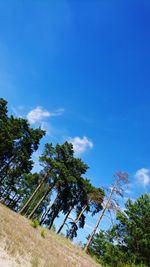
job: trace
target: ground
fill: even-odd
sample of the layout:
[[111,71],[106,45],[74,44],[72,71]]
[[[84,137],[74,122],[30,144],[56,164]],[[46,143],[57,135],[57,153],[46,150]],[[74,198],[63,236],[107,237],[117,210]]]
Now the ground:
[[36,228],[36,229],[31,226],[31,222],[22,216],[14,212],[0,204],[0,267],[101,267],[97,264],[91,258],[82,251],[82,249],[74,245],[64,237],[58,235],[53,231],[46,230],[40,227]]

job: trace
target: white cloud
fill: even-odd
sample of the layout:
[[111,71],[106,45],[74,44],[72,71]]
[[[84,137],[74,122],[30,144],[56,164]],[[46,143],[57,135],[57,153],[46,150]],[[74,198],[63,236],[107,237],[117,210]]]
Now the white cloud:
[[58,116],[62,115],[62,114],[64,111],[64,109],[60,109],[62,108],[55,110],[57,111],[52,112],[46,111],[48,110],[44,110],[43,107],[37,106],[39,107],[37,107],[29,112],[27,115],[27,117],[28,121],[32,124],[39,122],[40,122],[44,121],[42,120],[49,117]]
[[93,142],[90,140],[85,136],[82,138],[79,137],[69,138],[69,143],[70,141],[73,145],[74,152],[77,154],[81,154],[85,152],[88,149],[92,149],[93,147]]
[[49,112],[45,110],[41,107],[36,107],[36,108],[32,110],[27,114],[27,118],[30,123],[35,123],[41,121],[42,119],[50,116],[50,112]]
[[138,183],[145,187],[149,185],[150,183],[150,170],[145,168],[142,168],[140,169],[136,172],[135,177]]
[[55,116],[60,116],[64,113],[64,109],[62,108],[60,108],[54,111],[55,112],[50,112],[50,117]]

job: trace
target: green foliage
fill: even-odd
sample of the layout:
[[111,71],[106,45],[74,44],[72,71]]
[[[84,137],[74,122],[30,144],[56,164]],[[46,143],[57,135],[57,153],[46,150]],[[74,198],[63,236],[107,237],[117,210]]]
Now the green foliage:
[[46,236],[45,230],[43,228],[41,231],[41,237],[45,238]]
[[39,220],[36,218],[32,221],[31,226],[34,228],[38,228],[39,226]]
[[124,212],[119,212],[117,216],[118,223],[109,231],[100,231],[95,237],[90,249],[91,254],[96,256],[98,261],[101,262],[107,266],[108,265],[113,267],[132,266],[149,266],[150,264],[149,256],[150,246],[150,195],[144,194],[134,202],[129,199],[126,204],[126,208]]
[[16,210],[21,202],[24,196],[20,189],[25,177],[25,174],[30,173],[33,166],[32,155],[38,148],[40,140],[43,136],[45,132],[39,128],[40,129],[34,129],[30,127],[27,120],[20,118],[14,118],[14,116],[8,116],[7,111],[7,103],[4,99],[0,99],[0,197],[4,200],[5,204]]
[[[44,222],[49,228],[51,228],[56,217],[62,212],[66,214],[70,208],[79,205],[82,207],[87,200],[87,191],[85,190],[84,183],[87,180],[82,178],[82,176],[86,171],[88,167],[81,159],[74,157],[73,145],[66,142],[61,145],[57,144],[56,147],[53,147],[52,144],[46,144],[44,152],[40,159],[45,172],[48,174],[48,181],[53,187],[57,193],[57,195],[49,213],[48,213]],[[43,219],[42,222],[43,224]]]
[[148,267],[144,264],[135,265],[134,263],[133,263],[129,264],[126,264],[122,266],[125,267]]

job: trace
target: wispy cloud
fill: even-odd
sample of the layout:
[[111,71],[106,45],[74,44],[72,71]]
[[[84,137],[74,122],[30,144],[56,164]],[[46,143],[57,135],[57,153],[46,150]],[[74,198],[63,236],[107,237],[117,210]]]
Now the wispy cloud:
[[11,108],[15,116],[19,118],[23,118],[24,117],[23,112],[24,114],[25,107],[20,105],[20,106],[17,107],[13,107]]
[[56,111],[52,112],[50,112],[46,110],[42,107],[41,106],[37,106],[37,107],[33,109],[29,112],[28,111],[27,117],[28,121],[32,124],[34,124],[38,122],[42,122],[45,118],[51,117],[58,116],[62,115],[64,111],[64,109],[60,108],[62,109],[57,109]]
[[[126,193],[124,194],[130,195],[134,192],[130,189],[128,187],[124,192]],[[129,184],[129,186],[130,186],[130,185]]]
[[138,172],[135,173],[135,177],[137,182],[144,187],[148,186],[150,183],[150,170],[146,168],[142,168],[136,171]]
[[77,154],[81,154],[85,152],[86,150],[94,148],[93,147],[93,142],[90,140],[85,136],[83,138],[77,137],[72,138],[70,137],[68,141],[72,143],[73,145],[74,152]]

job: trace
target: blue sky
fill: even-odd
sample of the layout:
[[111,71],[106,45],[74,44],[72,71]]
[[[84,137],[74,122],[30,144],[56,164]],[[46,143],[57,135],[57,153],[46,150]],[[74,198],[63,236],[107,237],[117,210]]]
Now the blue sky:
[[148,192],[150,188],[150,122],[149,118],[150,110],[150,18],[150,0],[125,0],[101,1],[87,0],[34,1],[0,0],[0,95],[9,101],[9,111],[19,116],[27,117],[34,126],[42,125],[47,131],[47,135],[43,140],[42,144],[48,141],[53,143],[62,142],[67,139],[72,140],[79,155],[89,164],[90,168],[87,175],[96,186],[111,184],[112,174],[117,170],[127,171],[130,176],[130,191],[125,195],[134,198],[144,192]]

